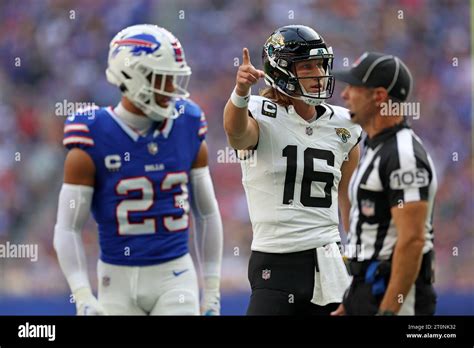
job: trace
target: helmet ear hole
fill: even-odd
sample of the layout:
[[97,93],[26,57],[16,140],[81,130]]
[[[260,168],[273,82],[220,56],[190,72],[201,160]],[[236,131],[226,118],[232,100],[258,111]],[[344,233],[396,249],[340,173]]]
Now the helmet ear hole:
[[137,68],[137,69],[140,73],[144,75],[148,73],[146,72],[150,70],[141,65],[140,64]]
[[291,92],[295,92],[297,88],[298,83],[298,79],[294,77],[289,77],[288,79],[288,83],[286,85],[286,89],[290,91]]
[[283,59],[278,59],[278,62],[277,63],[280,67],[287,68],[288,66],[289,65],[287,60]]
[[140,93],[138,97],[140,98],[145,105],[150,105],[152,96],[144,93]]

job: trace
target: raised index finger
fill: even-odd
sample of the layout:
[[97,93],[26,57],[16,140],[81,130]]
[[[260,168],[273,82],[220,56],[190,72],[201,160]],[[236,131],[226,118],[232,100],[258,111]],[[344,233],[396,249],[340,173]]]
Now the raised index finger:
[[250,61],[250,59],[249,52],[247,48],[243,48],[243,64],[247,65],[251,64]]

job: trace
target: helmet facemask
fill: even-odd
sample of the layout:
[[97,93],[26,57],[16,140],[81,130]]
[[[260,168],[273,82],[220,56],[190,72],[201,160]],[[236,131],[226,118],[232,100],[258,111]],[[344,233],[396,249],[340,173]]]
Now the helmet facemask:
[[[289,72],[292,77],[288,80],[291,82],[289,87],[297,86],[293,90],[291,97],[299,99],[310,105],[317,105],[326,99],[331,98],[334,88],[334,76],[331,75],[331,71],[333,60],[333,54],[319,54],[301,58],[294,58],[292,61],[292,68]],[[299,76],[296,67],[298,62],[310,61],[312,60],[317,60],[322,61],[322,65],[320,69],[323,71],[322,75],[306,76]],[[312,93],[305,90],[302,81],[306,80],[316,80],[319,87],[319,91]]]
[[[150,118],[156,121],[160,121],[166,118],[176,119],[180,115],[178,111],[175,107],[176,100],[181,98],[185,99],[189,97],[189,93],[187,89],[191,73],[191,71],[177,72],[166,71],[159,69],[152,70],[141,65],[137,69],[142,72],[145,82],[132,98],[133,102]],[[166,107],[161,106],[156,102],[157,95],[170,98]],[[172,78],[173,91],[166,91],[167,79]]]

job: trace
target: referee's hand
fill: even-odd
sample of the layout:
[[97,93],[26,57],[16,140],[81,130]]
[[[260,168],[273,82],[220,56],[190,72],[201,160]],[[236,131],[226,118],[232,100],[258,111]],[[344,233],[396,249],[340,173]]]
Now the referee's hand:
[[243,97],[248,96],[251,86],[257,83],[259,79],[264,77],[264,72],[255,68],[251,63],[250,60],[249,52],[247,48],[243,48],[243,61],[238,70],[236,78],[236,93]]
[[342,316],[346,315],[346,313],[344,305],[341,303],[338,308],[334,311],[330,313],[332,317],[333,316]]

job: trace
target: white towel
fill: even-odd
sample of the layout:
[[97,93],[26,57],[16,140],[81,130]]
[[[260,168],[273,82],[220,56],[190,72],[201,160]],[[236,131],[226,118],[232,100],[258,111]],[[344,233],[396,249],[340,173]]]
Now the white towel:
[[322,247],[317,248],[317,256],[319,269],[318,273],[315,268],[315,278],[312,303],[322,306],[332,303],[338,303],[342,302],[344,293],[350,284],[350,278],[346,268],[341,254],[338,247],[337,243],[332,243]]

